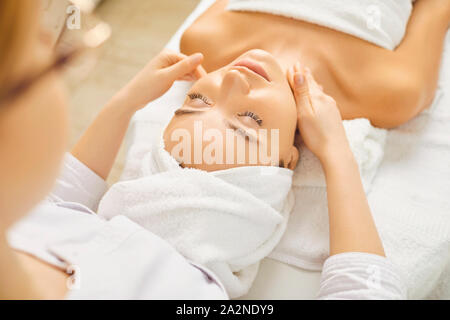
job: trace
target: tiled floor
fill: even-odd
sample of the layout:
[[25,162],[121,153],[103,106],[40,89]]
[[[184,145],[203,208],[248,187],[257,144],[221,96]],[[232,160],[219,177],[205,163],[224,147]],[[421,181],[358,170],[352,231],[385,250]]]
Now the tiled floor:
[[[200,0],[105,0],[97,10],[98,15],[112,26],[113,35],[103,50],[98,63],[87,79],[85,79],[80,83],[68,83],[71,96],[71,146],[78,139],[100,109],[114,93],[118,90],[142,68],[153,56],[159,52]],[[124,150],[122,150],[109,180],[110,183],[117,180],[123,167]]]

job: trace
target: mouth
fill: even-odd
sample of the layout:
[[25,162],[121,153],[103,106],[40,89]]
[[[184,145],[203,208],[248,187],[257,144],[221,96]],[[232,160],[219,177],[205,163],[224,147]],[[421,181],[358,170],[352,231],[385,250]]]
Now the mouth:
[[238,62],[233,65],[233,67],[243,67],[249,70],[265,79],[266,81],[271,82],[267,72],[266,71],[259,63],[249,60],[245,59]]

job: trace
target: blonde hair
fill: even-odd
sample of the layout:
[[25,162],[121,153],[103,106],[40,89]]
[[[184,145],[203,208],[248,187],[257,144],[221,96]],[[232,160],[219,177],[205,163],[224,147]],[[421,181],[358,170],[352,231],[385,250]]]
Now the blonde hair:
[[27,53],[28,44],[36,33],[36,17],[39,11],[39,1],[31,0],[1,0],[0,3],[0,92],[8,84],[18,71],[23,60]]

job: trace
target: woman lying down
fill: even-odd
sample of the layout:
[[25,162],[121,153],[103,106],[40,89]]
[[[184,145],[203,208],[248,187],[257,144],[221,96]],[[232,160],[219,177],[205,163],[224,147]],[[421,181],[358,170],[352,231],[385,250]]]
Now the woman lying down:
[[[218,72],[223,75],[216,95],[224,99],[211,102],[196,91],[213,83],[214,74],[203,76],[192,88],[185,103],[177,112],[164,133],[160,147],[143,159],[144,172],[159,170],[159,174],[119,183],[113,186],[100,202],[98,213],[101,217],[108,219],[123,215],[155,234],[166,240],[188,259],[209,269],[224,286],[229,296],[234,299],[247,293],[257,275],[259,262],[271,253],[284,233],[293,204],[291,191],[293,171],[299,158],[298,150],[294,143],[296,128],[300,130],[303,140],[310,150],[319,158],[326,173],[330,218],[330,258],[325,267],[321,297],[325,298],[350,276],[343,269],[353,268],[355,283],[347,283],[349,292],[336,292],[334,298],[404,298],[399,279],[384,257],[384,251],[370,212],[361,181],[358,167],[348,143],[340,115],[334,99],[324,93],[309,71],[298,64],[289,71],[288,80],[272,56],[260,51],[251,51]],[[368,287],[365,273],[370,266],[378,266],[389,279],[379,279],[383,284],[378,291]],[[267,93],[267,97],[277,95],[280,99],[249,104],[249,96]],[[269,115],[275,103],[278,109],[276,117],[262,117]],[[238,101],[251,112],[240,110],[241,104],[231,104],[230,100]]]
[[[11,231],[11,245],[59,268],[53,271],[40,267],[47,276],[65,280],[60,271],[73,271],[83,277],[68,296],[73,298],[235,298],[247,293],[256,275],[259,262],[273,250],[285,230],[293,200],[289,194],[293,172],[299,157],[296,141],[297,128],[304,143],[320,160],[326,174],[330,225],[330,257],[324,265],[319,298],[406,298],[399,276],[386,258],[364,194],[358,169],[343,129],[341,118],[366,117],[379,127],[392,127],[407,121],[428,105],[434,93],[443,40],[449,22],[450,7],[446,1],[422,0],[417,3],[403,43],[393,53],[347,35],[300,21],[263,14],[224,11],[226,1],[219,1],[188,30],[182,43],[183,52],[201,51],[207,53],[204,63],[209,75],[200,66],[202,56],[164,53],[154,60],[107,105],[68,157],[62,174],[50,198],[54,203],[45,205]],[[143,172],[149,172],[156,166],[160,174],[117,184],[102,198],[96,217],[93,212],[104,191],[103,179],[108,176],[129,121],[135,112],[167,91],[176,79],[198,80],[162,135],[160,148],[143,159]],[[259,28],[238,28],[244,22],[251,26],[271,24],[270,37]],[[429,33],[434,35],[427,48],[428,58],[424,59],[423,44]],[[60,297],[68,295],[67,290],[55,288],[48,296]],[[36,239],[32,232],[37,226],[48,236]],[[366,274],[369,268],[380,270],[376,280]],[[202,35],[203,42],[196,41],[196,32],[213,32],[210,36]],[[219,48],[207,39],[216,39],[224,48]],[[24,260],[31,265],[38,263],[26,256]],[[57,208],[64,208],[66,215],[62,217]],[[297,64],[299,51],[302,57],[301,64]],[[257,47],[265,50],[247,50]]]
[[[406,122],[428,106],[434,94],[444,36],[449,24],[448,10],[443,15],[442,6],[450,7],[447,1],[417,1],[404,40],[395,51],[389,51],[337,31],[295,20],[268,14],[226,10],[227,1],[218,1],[186,30],[181,41],[181,50],[189,54],[199,51],[205,53],[204,67],[210,72],[195,83],[188,91],[183,106],[177,110],[163,134],[164,143],[160,143],[172,157],[158,149],[143,160],[143,176],[157,172],[164,174],[116,185],[102,201],[99,213],[108,218],[122,214],[166,239],[187,257],[208,267],[222,280],[232,298],[246,293],[256,275],[258,263],[274,249],[284,231],[292,208],[291,177],[300,155],[294,139],[298,127],[308,147],[315,152],[314,145],[308,144],[308,139],[317,139],[317,145],[326,146],[328,138],[320,139],[329,134],[337,142],[330,143],[334,150],[326,157],[317,152],[327,178],[330,221],[330,254],[336,253],[333,242],[337,237],[334,227],[338,225],[347,231],[353,228],[359,237],[370,235],[349,207],[345,214],[348,219],[344,224],[335,220],[337,210],[346,207],[336,192],[348,194],[358,213],[365,212],[357,203],[354,189],[333,191],[330,178],[336,177],[328,167],[355,161],[339,160],[349,144],[340,142],[340,134],[333,132],[333,124],[323,123],[324,131],[308,135],[311,124],[302,124],[302,111],[292,94],[293,74],[303,68],[291,69],[300,55],[302,64],[312,68],[308,77],[313,81],[311,72],[321,85],[310,85],[311,96],[300,98],[314,105],[325,104],[330,98],[324,91],[335,99],[344,119],[367,118],[378,127],[389,128]],[[347,170],[335,168],[342,176],[336,181],[347,183]],[[434,34],[426,49],[422,44],[430,33]],[[266,165],[281,168],[273,171],[260,169]],[[179,169],[196,168],[210,173]],[[231,7],[237,7],[240,1],[230,1]],[[265,50],[248,50],[257,47]],[[161,184],[169,190],[160,189]]]
[[[276,144],[270,150],[279,148],[279,152],[269,153],[269,163],[233,163],[233,158],[225,168],[207,164],[210,158],[200,159],[204,170],[194,169],[186,155],[191,145],[180,154],[186,158],[177,161],[163,148],[143,161],[158,163],[163,173],[114,185],[101,200],[97,216],[93,211],[105,188],[103,178],[107,176],[129,119],[135,111],[167,90],[175,79],[201,77],[196,86],[208,80],[199,64],[202,55],[185,56],[166,52],[157,57],[126,87],[111,100],[65,161],[63,171],[48,201],[43,203],[28,217],[17,224],[10,232],[10,244],[18,251],[18,258],[35,271],[39,292],[45,298],[96,299],[100,298],[179,299],[221,299],[239,297],[248,291],[257,273],[259,261],[269,254],[278,242],[285,229],[292,203],[289,197],[292,175],[298,156],[294,143],[294,133],[298,125],[304,141],[321,161],[327,174],[330,218],[330,237],[331,256],[325,263],[319,299],[347,298],[351,299],[406,298],[400,278],[386,257],[369,209],[356,164],[346,138],[339,111],[334,100],[325,94],[309,72],[296,65],[289,73],[289,82],[276,64],[271,68],[264,67],[264,76],[252,70],[261,64],[254,58],[262,53],[258,51],[242,56],[248,67],[227,67],[223,84],[249,89],[268,88],[270,81],[280,81],[278,88],[288,97],[281,105],[279,142],[263,137],[251,138],[241,131],[262,125],[265,121],[249,114],[226,117],[226,109],[217,105],[216,125],[230,124],[235,146],[244,145],[248,156],[252,145]],[[202,112],[211,107],[200,97],[188,98],[167,129],[164,136],[169,136],[194,112]],[[373,280],[367,278],[367,268],[378,268],[380,277]],[[144,95],[139,95],[141,87],[151,83]],[[225,147],[221,150],[225,155],[232,151]],[[64,272],[73,274],[67,281]]]

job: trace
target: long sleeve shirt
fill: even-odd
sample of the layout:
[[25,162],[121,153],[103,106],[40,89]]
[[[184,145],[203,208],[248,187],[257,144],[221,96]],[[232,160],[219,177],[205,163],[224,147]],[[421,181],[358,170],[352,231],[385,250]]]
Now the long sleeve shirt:
[[[141,227],[122,215],[109,220],[102,219],[94,213],[107,188],[105,181],[98,176],[69,153],[65,160],[62,172],[47,200],[42,203],[28,216],[17,224],[9,233],[9,242],[12,247],[35,257],[71,274],[66,299],[228,299],[228,295],[220,281],[211,271],[186,259],[164,240]],[[405,299],[406,295],[401,279],[395,269],[386,258],[374,255],[361,253],[346,253],[330,257],[324,265],[318,299]]]

